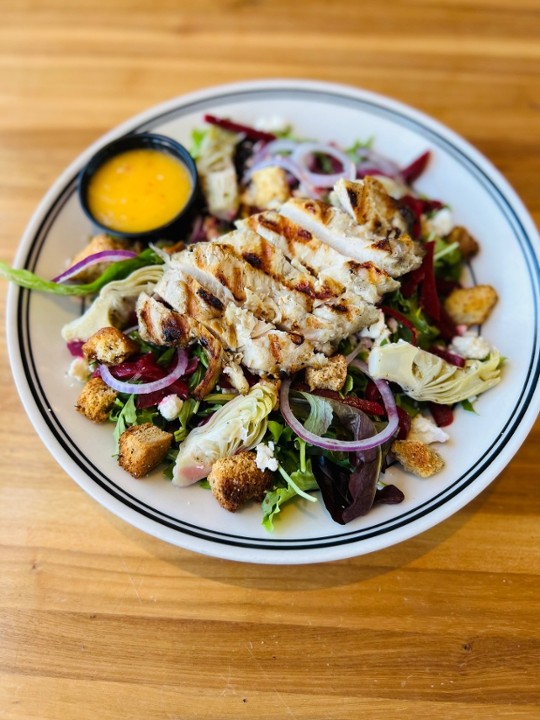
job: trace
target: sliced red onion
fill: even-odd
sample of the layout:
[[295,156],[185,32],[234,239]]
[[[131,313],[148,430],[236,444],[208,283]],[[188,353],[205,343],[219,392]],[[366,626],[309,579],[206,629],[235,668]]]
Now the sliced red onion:
[[361,345],[363,344],[359,341],[357,345],[346,357],[346,362],[348,366],[357,356],[363,349],[366,349]]
[[157,380],[145,383],[139,383],[127,382],[116,379],[112,374],[107,366],[103,365],[99,365],[98,370],[103,381],[111,388],[119,392],[127,394],[145,394],[164,389],[185,374],[188,364],[188,356],[185,350],[178,350],[176,363],[169,373],[165,376]]
[[369,148],[361,150],[364,158],[356,167],[357,171],[363,175],[368,174],[366,170],[371,170],[370,174],[374,174],[378,171],[379,174],[391,177],[401,178],[402,175],[400,166],[392,160]]
[[136,257],[137,253],[127,250],[105,250],[90,255],[75,264],[59,275],[53,278],[52,282],[61,283],[71,278],[91,266],[104,262],[113,262],[126,259],[130,259]]
[[[393,437],[398,429],[399,421],[395,401],[387,382],[371,378],[376,385],[382,397],[388,417],[388,423],[382,431],[371,437],[355,441],[345,441],[329,438],[325,438],[308,431],[294,415],[291,409],[289,401],[289,394],[292,380],[283,380],[280,392],[280,410],[285,421],[298,436],[305,441],[315,446],[334,451],[357,452],[366,451],[379,446]],[[367,365],[354,359],[353,364],[370,377],[367,372]]]
[[274,166],[280,167],[295,177],[299,182],[303,182],[306,179],[303,172],[291,158],[277,155],[275,156],[267,157],[253,164],[247,171],[244,176],[244,181],[249,182],[255,172],[261,169]]
[[253,155],[251,164],[254,165],[267,158],[274,155],[285,152],[292,153],[298,145],[298,142],[290,139],[282,138],[265,144],[258,148]]
[[[306,180],[312,185],[316,187],[332,187],[338,180],[343,179],[354,180],[356,177],[356,168],[354,162],[347,154],[335,147],[319,143],[309,143],[305,142],[298,145],[291,156],[291,160],[297,164]],[[307,159],[315,153],[330,156],[337,160],[342,165],[342,171],[338,173],[328,174],[311,172],[307,166]]]

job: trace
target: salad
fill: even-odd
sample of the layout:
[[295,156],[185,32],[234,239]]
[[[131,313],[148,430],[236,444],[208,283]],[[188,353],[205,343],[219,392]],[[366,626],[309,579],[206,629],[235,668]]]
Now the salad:
[[104,234],[96,235],[66,269],[51,281],[1,264],[0,272],[8,279],[32,290],[89,298],[87,310],[61,330],[72,359],[69,372],[83,384],[75,407],[91,421],[111,424],[111,448],[121,467],[138,479],[159,468],[177,486],[198,483],[228,511],[235,512],[247,503],[260,502],[264,528],[273,531],[283,506],[298,499],[323,503],[334,521],[345,524],[370,511],[378,503],[400,503],[404,497],[400,489],[385,482],[385,470],[394,462],[421,478],[428,478],[444,467],[444,444],[456,409],[473,412],[475,398],[501,381],[502,358],[478,332],[498,300],[496,290],[489,285],[463,286],[466,265],[480,248],[466,228],[454,225],[451,209],[440,199],[423,197],[413,186],[430,162],[428,151],[404,169],[375,150],[373,139],[346,148],[298,137],[292,128],[262,130],[208,115],[194,133],[191,152],[197,164],[202,192],[184,236],[147,245]]

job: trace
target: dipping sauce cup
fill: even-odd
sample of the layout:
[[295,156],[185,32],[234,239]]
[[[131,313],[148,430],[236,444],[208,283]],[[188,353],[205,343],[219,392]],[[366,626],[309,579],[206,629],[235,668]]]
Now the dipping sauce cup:
[[180,228],[198,192],[198,177],[195,162],[185,147],[171,138],[158,134],[143,133],[124,136],[104,146],[92,157],[79,176],[79,197],[83,210],[93,223],[103,231],[114,236],[129,239],[149,240],[161,238],[173,238]]

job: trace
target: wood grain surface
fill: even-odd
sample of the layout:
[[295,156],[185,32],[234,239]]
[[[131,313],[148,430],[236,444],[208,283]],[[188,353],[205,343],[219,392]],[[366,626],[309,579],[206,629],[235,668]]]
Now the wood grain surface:
[[[540,424],[535,428],[510,465],[480,497],[443,524],[399,546],[352,560],[297,568],[243,565],[199,556],[156,541],[115,518],[86,495],[56,464],[34,432],[14,388],[4,341],[0,342],[1,431],[0,510],[0,719],[5,720],[104,720],[196,718],[397,719],[540,718]],[[301,77],[343,82],[391,95],[436,117],[470,140],[507,176],[538,223],[540,219],[540,10],[538,0],[295,1],[291,0],[0,0],[0,258],[11,261],[29,216],[53,180],[74,157],[106,130],[153,104],[188,91],[223,82],[266,77]],[[5,338],[5,286],[0,285],[0,338]]]

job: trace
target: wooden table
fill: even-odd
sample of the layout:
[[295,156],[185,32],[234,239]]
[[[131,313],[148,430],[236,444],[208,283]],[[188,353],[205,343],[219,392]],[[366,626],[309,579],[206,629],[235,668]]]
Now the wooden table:
[[[298,568],[245,565],[198,556],[157,541],[123,523],[86,496],[52,459],[35,434],[15,392],[3,342],[0,351],[2,469],[0,475],[0,717],[4,720],[89,720],[203,718],[389,719],[540,718],[540,424],[494,484],[459,514],[417,538],[390,549],[347,561]],[[538,223],[540,216],[540,18],[538,0],[420,0],[375,2],[250,0],[0,0],[0,257],[11,261],[21,234],[37,202],[61,170],[104,131],[150,105],[190,90],[227,81],[280,76],[340,81],[388,94],[426,111],[458,131],[485,153],[514,185]],[[5,284],[0,285],[1,319],[4,324]]]

